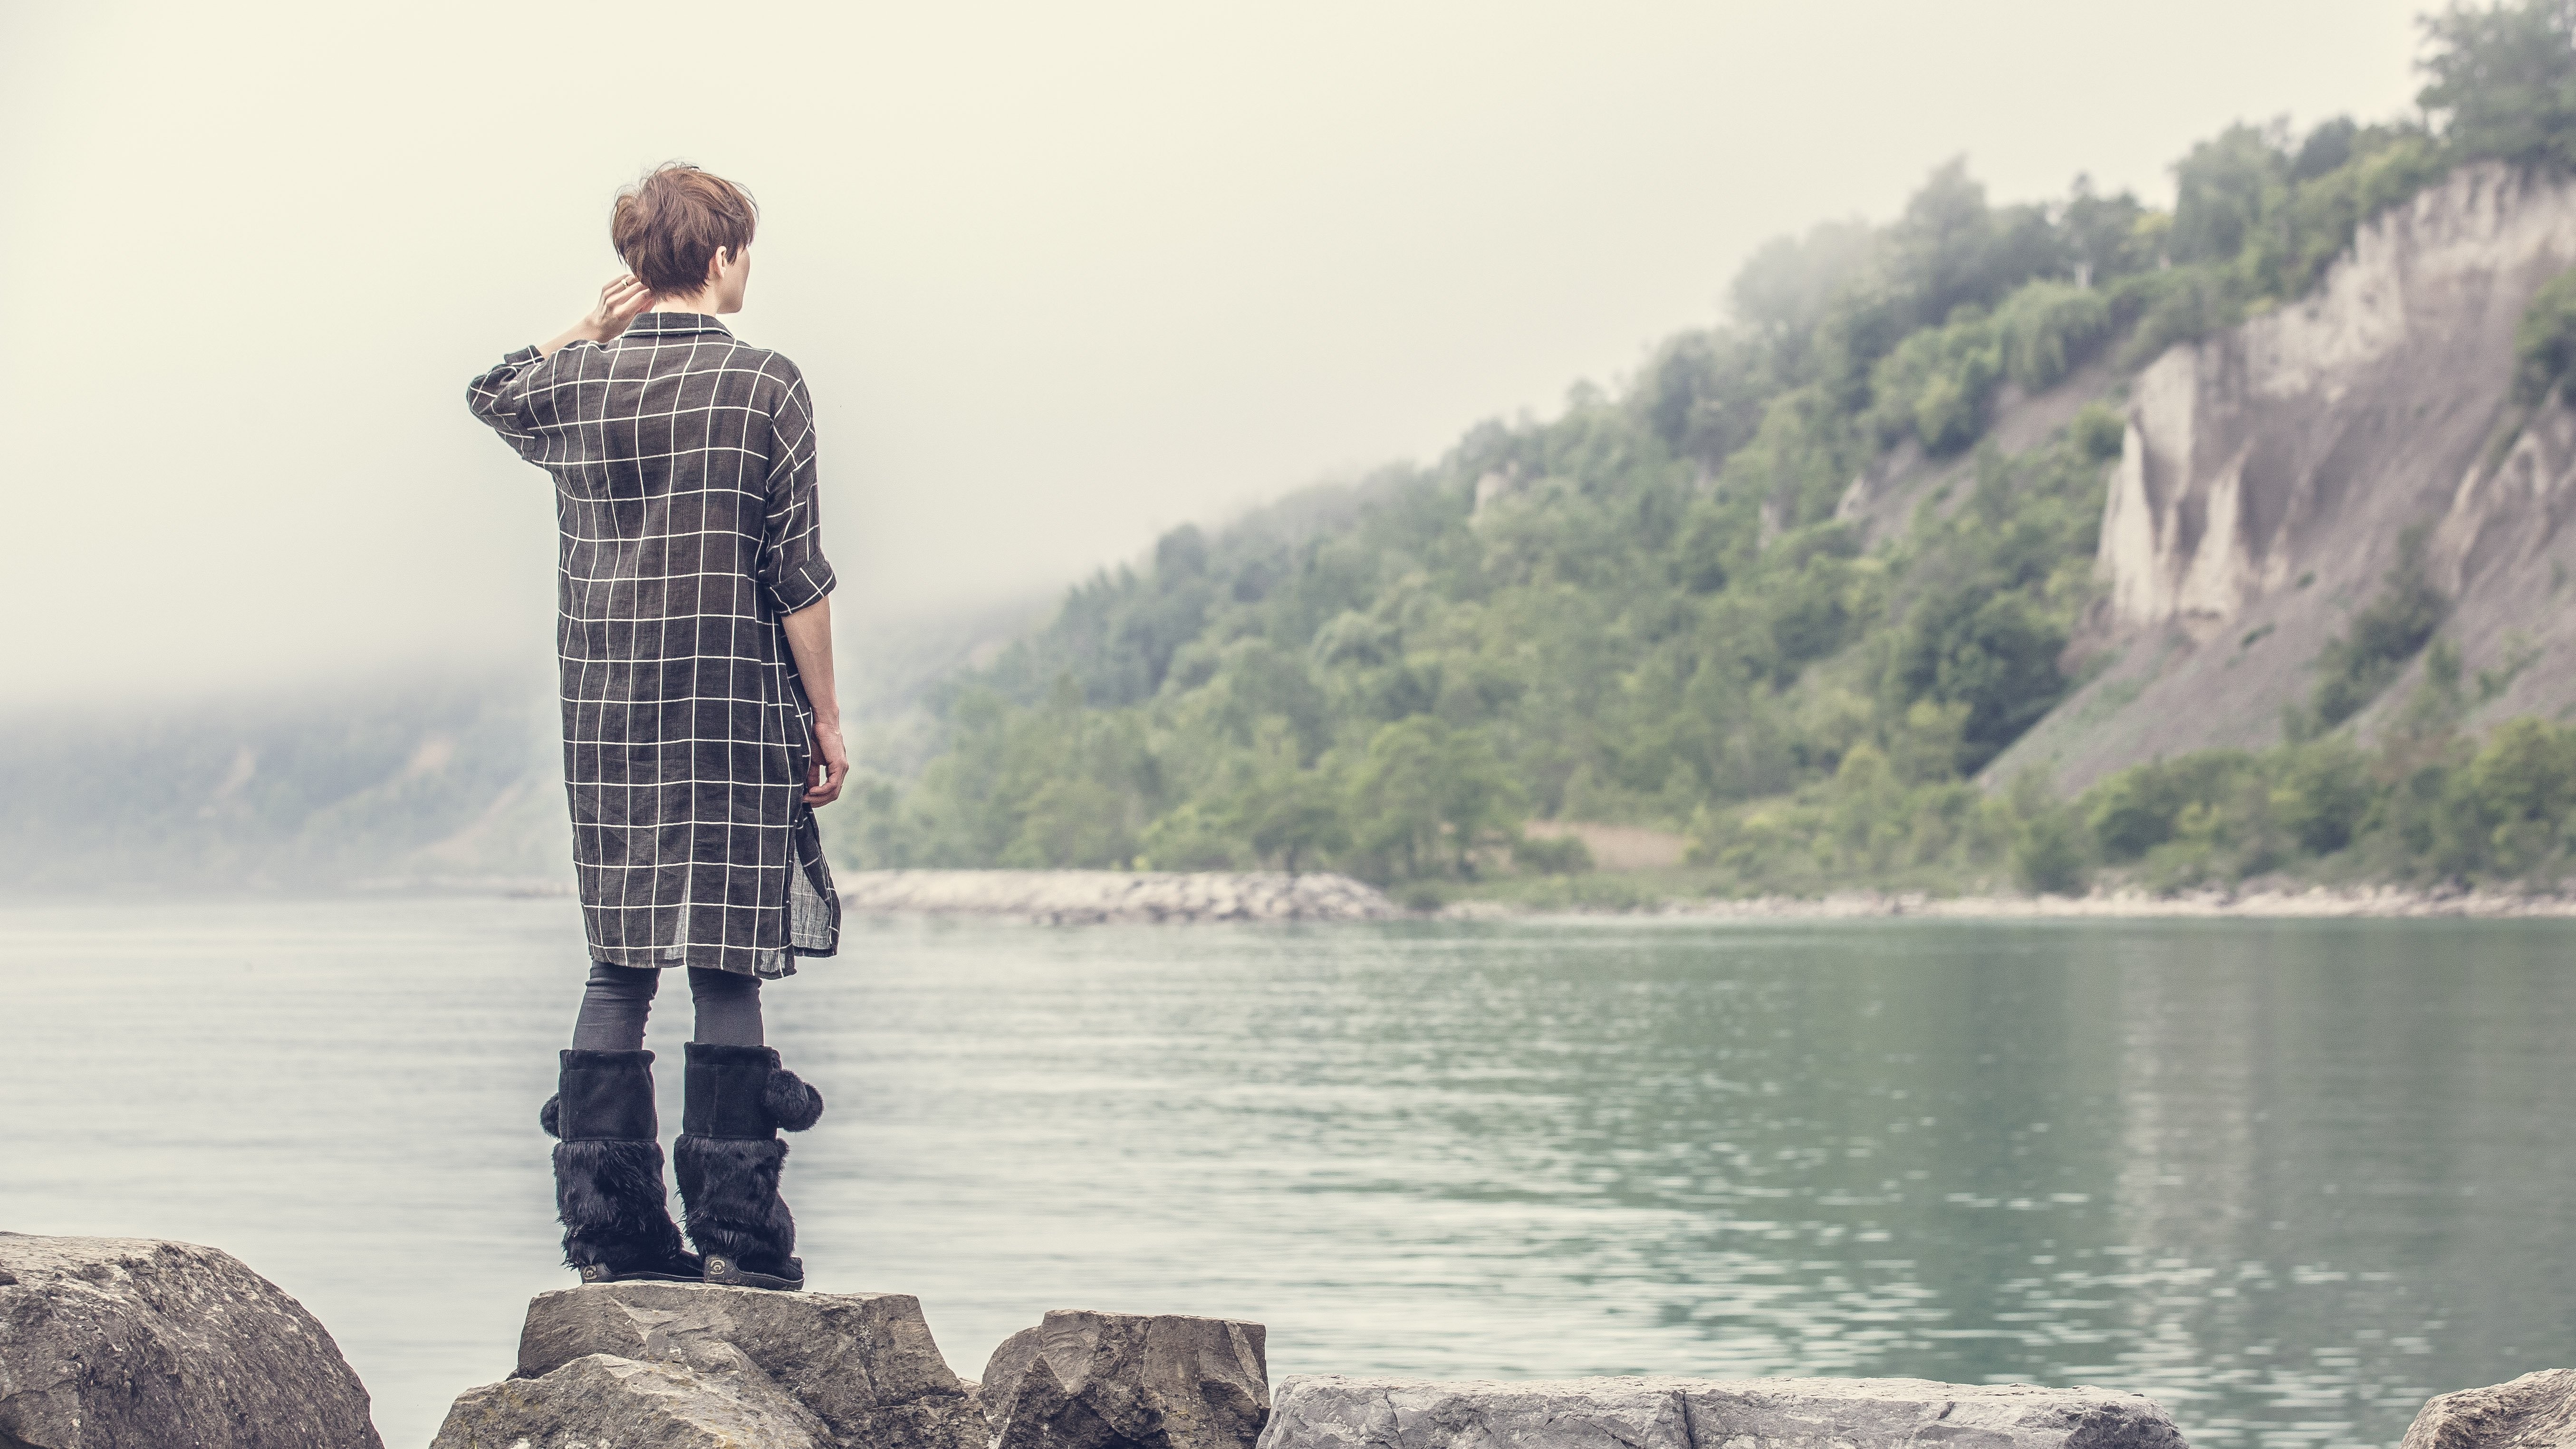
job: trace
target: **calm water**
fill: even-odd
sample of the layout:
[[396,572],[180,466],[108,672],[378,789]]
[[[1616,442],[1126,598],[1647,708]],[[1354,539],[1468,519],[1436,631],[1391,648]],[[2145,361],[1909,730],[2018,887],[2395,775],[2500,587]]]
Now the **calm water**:
[[[1443,1376],[1807,1372],[2102,1384],[2152,1393],[2201,1445],[2392,1445],[2426,1394],[2576,1362],[2576,1209],[2570,1199],[2576,927],[2558,923],[1680,925],[1593,922],[1283,929],[858,925],[842,956],[768,991],[773,1042],[832,1099],[823,1127],[797,1141],[788,1179],[817,1288],[917,1292],[953,1366],[972,1377],[995,1342],[1050,1307],[1183,1311],[1266,1321],[1274,1373],[1370,1369]],[[319,1314],[370,1385],[389,1445],[424,1444],[453,1393],[506,1371],[526,1295],[558,1285],[545,1140],[534,1126],[582,969],[572,909],[559,901],[378,900],[0,909],[9,1070],[0,1074],[0,1228],[181,1237],[231,1249]],[[687,1013],[678,983],[655,1043],[675,1065]],[[677,1123],[678,1072],[664,1071],[664,1122]]]

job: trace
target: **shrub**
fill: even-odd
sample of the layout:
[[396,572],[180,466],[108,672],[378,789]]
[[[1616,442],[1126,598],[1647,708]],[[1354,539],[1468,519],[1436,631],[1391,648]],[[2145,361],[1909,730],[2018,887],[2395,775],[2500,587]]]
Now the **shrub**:
[[2354,616],[2346,633],[2330,642],[2320,656],[2312,704],[2319,724],[2329,729],[2352,717],[2379,695],[2432,636],[2448,612],[2450,601],[2431,585],[2426,566],[2427,530],[2419,524],[2401,534],[2399,561],[2384,577],[2384,592]]
[[2517,401],[2536,405],[2558,389],[2576,368],[2576,269],[2571,269],[2541,287],[2528,305],[2517,325],[2515,337],[2516,366],[2514,388]]
[[2139,275],[2122,281],[2113,298],[2115,309],[2139,317],[2128,339],[2122,345],[2116,362],[2127,370],[2145,365],[2172,346],[2193,341],[2237,322],[2244,312],[2229,275],[2213,266],[2179,267]]
[[1870,386],[1873,399],[1868,418],[1881,443],[1892,443],[1910,434],[1936,455],[1956,452],[1972,443],[1983,430],[1987,405],[2004,374],[2001,348],[1993,324],[1970,311],[1943,327],[1914,332],[1873,368]]
[[2104,855],[2113,860],[2135,860],[2171,837],[2176,818],[2188,798],[2177,775],[2159,763],[2122,770],[2095,789],[2087,824]]
[[2479,805],[2488,818],[2506,825],[2537,824],[2555,828],[2576,806],[2576,730],[2553,728],[2537,718],[2521,717],[2499,726],[2471,762],[2469,777]]
[[2338,736],[2289,748],[2279,784],[2272,790],[2271,801],[2276,820],[2308,851],[2322,856],[2348,846],[2371,804],[2375,792],[2366,757],[2347,737]]
[[2108,299],[2100,292],[2049,280],[2029,283],[2011,296],[1997,312],[1995,320],[2005,374],[2026,391],[2036,392],[2056,383],[2108,334],[2113,316]]
[[2078,895],[2087,888],[2089,874],[2080,829],[2070,810],[2048,809],[2022,822],[2013,847],[2013,867],[2018,881],[2033,894]]
[[2100,403],[2092,403],[2080,410],[2069,425],[2070,440],[2085,459],[2097,462],[2118,458],[2124,450],[2127,427],[2126,419],[2115,409]]

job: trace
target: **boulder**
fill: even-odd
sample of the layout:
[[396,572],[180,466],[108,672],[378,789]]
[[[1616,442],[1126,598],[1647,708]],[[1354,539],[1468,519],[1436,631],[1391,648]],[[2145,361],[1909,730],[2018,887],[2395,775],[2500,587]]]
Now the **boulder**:
[[[987,1449],[988,1431],[971,1387],[951,1373],[932,1338],[917,1299],[910,1295],[788,1293],[694,1284],[642,1282],[585,1286],[539,1294],[531,1303],[522,1333],[514,1381],[549,1381],[567,1366],[599,1356],[687,1371],[663,1379],[620,1378],[615,1392],[668,1404],[687,1382],[748,1383],[734,1395],[746,1403],[768,1403],[771,1391],[810,1414],[820,1427],[816,1442],[862,1444],[874,1449]],[[600,1368],[579,1375],[579,1396],[607,1390]],[[577,1405],[587,1401],[565,1388],[527,1401]],[[502,1385],[470,1393],[456,1405],[497,1403]],[[718,1404],[705,1413],[733,1412]]]
[[370,1417],[370,1397],[326,1330],[292,1298],[224,1252],[192,1244],[144,1239],[53,1237],[0,1233],[0,1443],[23,1449],[105,1449],[109,1446],[167,1446],[178,1449],[382,1449]]
[[533,1379],[514,1379],[468,1391],[453,1404],[430,1449],[751,1449],[810,1449],[835,1442],[816,1416],[757,1370],[703,1370],[675,1362],[649,1362],[598,1354],[577,1358]]
[[2557,1369],[2530,1373],[2506,1383],[2445,1394],[2428,1400],[2407,1431],[2400,1449],[2558,1449],[2576,1447],[2576,1370]]
[[1014,1335],[997,1348],[984,1373],[981,1398],[993,1430],[992,1449],[1252,1449],[1271,1413],[1262,1324],[1174,1315],[1135,1315],[1061,1310],[1048,1312],[1039,1326]]
[[2184,1441],[2164,1411],[2145,1397],[2102,1390],[1947,1384],[1915,1380],[1613,1378],[1510,1382],[1441,1382],[1385,1377],[1292,1376],[1282,1381],[1260,1449],[1691,1449],[1892,1449],[1938,1440],[1945,1449],[2184,1449]]

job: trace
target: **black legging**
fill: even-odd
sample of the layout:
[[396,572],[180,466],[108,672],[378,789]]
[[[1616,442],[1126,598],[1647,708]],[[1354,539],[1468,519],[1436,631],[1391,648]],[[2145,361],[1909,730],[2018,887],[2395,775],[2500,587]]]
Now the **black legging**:
[[[653,968],[632,968],[594,961],[584,991],[571,1045],[578,1050],[636,1050],[642,1047],[647,1018],[662,972]],[[703,1043],[742,1046],[762,1046],[764,1039],[757,976],[690,966],[688,973],[695,1014],[695,1040]]]

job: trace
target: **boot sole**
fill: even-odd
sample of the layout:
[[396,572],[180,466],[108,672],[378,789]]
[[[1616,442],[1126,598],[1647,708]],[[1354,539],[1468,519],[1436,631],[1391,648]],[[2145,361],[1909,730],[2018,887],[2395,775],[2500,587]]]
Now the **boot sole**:
[[702,1281],[711,1285],[750,1288],[787,1292],[802,1291],[804,1284],[803,1277],[791,1279],[749,1271],[728,1258],[709,1256]]
[[689,1283],[702,1281],[702,1275],[652,1270],[638,1270],[612,1274],[594,1267],[585,1267],[577,1270],[584,1285],[629,1282],[668,1282]]

